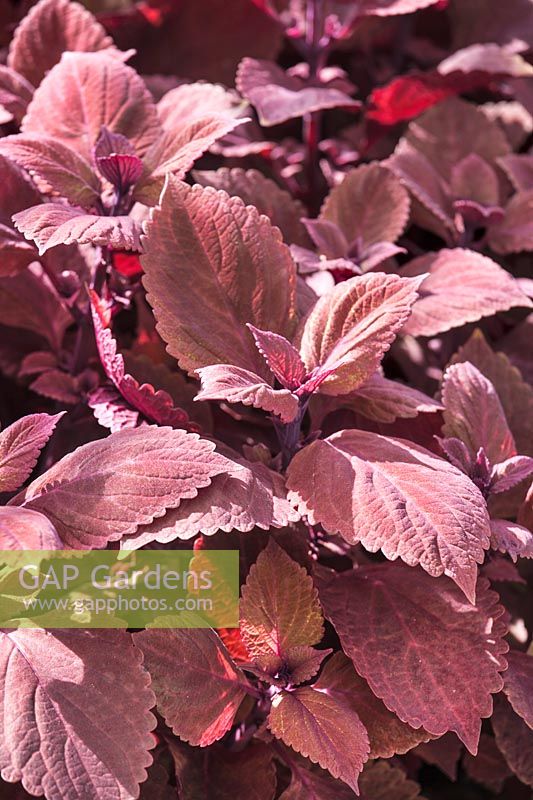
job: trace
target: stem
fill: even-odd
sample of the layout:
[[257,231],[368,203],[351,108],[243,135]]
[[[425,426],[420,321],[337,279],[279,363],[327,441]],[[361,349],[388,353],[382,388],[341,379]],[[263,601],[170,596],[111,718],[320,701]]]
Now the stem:
[[[305,166],[308,202],[311,213],[317,212],[320,204],[320,190],[321,178],[319,166],[319,147],[321,128],[322,111],[317,111],[304,115],[303,121],[303,140],[305,147]],[[306,32],[304,50],[309,69],[309,82],[315,81],[327,59],[327,55],[329,40],[323,36],[324,13],[322,0],[308,0],[306,10]]]
[[307,407],[307,401],[301,402],[297,416],[292,422],[288,423],[274,422],[276,432],[281,449],[282,461],[283,470],[287,468],[292,458],[297,451],[300,443],[301,427],[302,423]]

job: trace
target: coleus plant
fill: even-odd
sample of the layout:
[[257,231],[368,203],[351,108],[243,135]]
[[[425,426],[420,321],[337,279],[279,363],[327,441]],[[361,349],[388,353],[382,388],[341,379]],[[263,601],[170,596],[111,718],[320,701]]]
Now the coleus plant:
[[0,630],[0,762],[2,798],[44,796],[50,800],[224,800],[334,800],[474,796],[521,800],[533,785],[533,668],[531,607],[533,540],[533,386],[530,252],[533,248],[529,38],[533,17],[522,0],[511,0],[504,21],[495,0],[472,18],[473,5],[421,0],[235,0],[236,23],[231,24],[226,3],[126,2],[97,18],[75,1],[40,0],[6,16],[6,64],[0,67],[0,416],[0,549],[149,549],[239,550],[241,571],[240,625],[237,629]]

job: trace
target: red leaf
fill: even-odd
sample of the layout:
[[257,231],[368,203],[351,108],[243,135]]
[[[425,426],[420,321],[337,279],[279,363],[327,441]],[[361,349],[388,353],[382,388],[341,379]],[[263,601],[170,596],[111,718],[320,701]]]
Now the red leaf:
[[418,445],[399,439],[393,439],[363,431],[345,430],[307,446],[294,457],[287,471],[289,498],[312,523],[321,523],[329,533],[339,532],[349,543],[361,542],[370,553],[381,550],[388,559],[400,558],[411,566],[419,564],[432,576],[449,575],[470,600],[474,601],[477,570],[489,545],[489,521],[484,500],[475,485],[454,467]]
[[303,687],[290,692],[282,691],[274,697],[268,720],[268,727],[275,737],[281,740],[298,752],[329,771],[333,777],[339,778],[346,783],[358,794],[358,777],[368,756],[369,750],[368,737],[365,729],[355,712],[343,705],[323,691],[317,691],[311,687]]
[[390,758],[397,754],[404,754],[421,742],[431,737],[422,727],[417,730],[402,721],[384,705],[380,699],[374,695],[366,681],[357,674],[351,661],[341,652],[337,652],[325,664],[318,681],[314,684],[315,688],[325,691],[345,706],[356,712],[367,730],[370,742],[369,759]]
[[[91,309],[96,341],[101,362],[107,376],[128,404],[149,420],[158,424],[189,429],[190,425],[187,413],[182,409],[175,406],[173,400],[168,393],[163,390],[156,391],[151,384],[144,383],[140,385],[136,379],[125,372],[124,360],[121,354],[117,352],[117,345],[110,330],[104,327],[98,308],[98,299],[94,292],[91,292]],[[101,396],[98,402],[103,402]]]
[[408,194],[396,176],[384,166],[374,162],[360,166],[350,171],[341,183],[333,188],[323,204],[320,214],[320,219],[333,223],[339,228],[348,243],[356,244],[361,253],[365,253],[370,246],[384,242],[394,242],[403,232],[408,222],[410,204]]
[[133,218],[128,216],[117,216],[113,217],[90,214],[75,208],[57,203],[45,203],[15,214],[13,219],[17,227],[26,238],[36,243],[40,256],[48,250],[62,244],[90,244],[102,246],[109,246],[114,249],[140,250],[140,228]]
[[66,198],[71,203],[88,209],[94,206],[100,196],[101,187],[100,182],[91,165],[74,150],[51,137],[42,135],[25,136],[21,134],[0,139],[0,151],[24,168],[32,177],[42,193]]
[[243,671],[236,667],[223,644],[215,632],[207,629],[148,629],[134,635],[134,641],[143,652],[146,664],[151,676],[159,710],[175,734],[191,744],[206,747],[222,737],[230,728],[236,713],[249,685]]
[[52,523],[43,515],[31,510],[13,507],[0,507],[0,550],[53,550],[62,548],[62,543]]
[[52,68],[35,93],[22,124],[22,131],[27,134],[45,134],[68,146],[74,146],[79,155],[90,161],[92,156],[92,150],[104,126],[113,132],[123,134],[131,141],[138,156],[142,157],[158,135],[160,127],[155,107],[144,82],[134,70],[104,53],[70,53],[63,53],[61,61]]
[[457,93],[445,78],[434,73],[421,74],[402,76],[394,79],[385,86],[373,90],[368,99],[369,109],[367,113],[367,117],[383,125],[394,125],[403,120],[409,120],[417,116],[427,109],[446,98]]
[[317,592],[310,577],[303,568],[295,562],[271,539],[266,549],[261,552],[255,564],[251,569],[244,587],[240,606],[241,636],[252,660],[273,676],[285,665],[290,663],[293,652],[317,644],[323,636],[323,619]]
[[504,756],[509,766],[518,778],[524,783],[533,787],[533,731],[513,709],[501,693],[495,700],[495,706],[492,721],[492,725],[498,747]]
[[[0,731],[1,735],[0,762],[3,779],[12,782],[22,780],[25,788],[33,795],[45,794],[48,799],[82,797],[90,785],[93,800],[107,800],[111,796],[121,800],[131,800],[138,796],[139,784],[146,779],[146,769],[152,760],[148,751],[155,743],[151,731],[155,726],[155,719],[149,710],[154,705],[154,695],[148,687],[149,677],[141,665],[141,653],[133,646],[131,636],[123,631],[73,630],[51,632],[21,629],[0,634]],[[102,653],[106,654],[106,666],[102,669]]]
[[148,523],[169,508],[178,506],[181,500],[195,497],[199,489],[209,485],[212,477],[226,470],[228,461],[215,453],[213,444],[183,431],[149,426],[115,433],[103,440],[90,442],[64,457],[10,502],[41,512],[51,519],[67,547],[78,549],[98,548],[135,531],[139,525]]
[[529,727],[533,729],[533,656],[514,650],[508,653],[508,669],[504,675],[504,691],[515,712],[524,720]]
[[34,88],[22,75],[6,66],[0,64],[0,107],[2,124],[13,120],[19,125],[25,114],[28,106],[33,94]]
[[[241,200],[209,188],[189,187],[168,175],[160,209],[154,210],[144,243],[145,253],[140,260],[146,272],[143,281],[158,321],[158,330],[168,345],[169,352],[177,358],[181,366],[192,374],[199,368],[215,364],[232,364],[265,377],[268,371],[246,326],[247,322],[283,335],[291,336],[295,320],[295,267],[287,247],[281,243],[279,232],[252,207],[245,207]],[[209,329],[198,323],[208,315]]]
[[516,563],[518,557],[527,558],[533,558],[533,534],[526,528],[516,523],[503,520],[496,519],[491,521],[490,525],[491,529],[491,548],[511,556],[512,560]]
[[11,492],[19,488],[30,475],[36,465],[40,453],[52,434],[59,421],[65,412],[52,416],[45,414],[35,414],[22,417],[0,433],[0,492]]
[[508,648],[503,638],[505,626],[499,619],[504,610],[496,604],[497,596],[488,590],[486,580],[479,584],[477,606],[469,604],[452,583],[443,578],[436,581],[419,570],[414,580],[412,570],[400,564],[381,564],[358,569],[324,582],[320,594],[325,613],[337,630],[344,650],[352,659],[357,670],[368,682],[373,692],[404,721],[416,728],[423,727],[436,737],[453,730],[474,755],[477,751],[482,719],[492,714],[491,693],[499,691],[503,683],[500,673],[507,665],[502,655]]
[[402,269],[402,276],[412,277],[429,273],[420,290],[420,295],[404,328],[404,332],[416,336],[432,336],[514,307],[531,307],[531,302],[520,290],[514,278],[491,259],[469,250],[458,249],[448,250],[444,249],[437,253],[430,253],[415,259]]
[[331,292],[320,298],[305,320],[300,329],[301,355],[308,372],[315,371],[308,383],[321,386],[321,392],[334,395],[345,394],[359,387],[375,372],[399,330],[404,324],[416,299],[421,279],[406,282],[397,276],[378,273],[354,277],[337,285]]
[[257,170],[251,170],[221,168],[215,171],[194,171],[194,179],[203,186],[211,186],[219,190],[224,190],[231,196],[239,196],[245,204],[255,206],[261,214],[265,214],[275,226],[281,230],[285,242],[302,246],[308,245],[309,241],[301,220],[305,213],[303,205],[286,191],[279,187],[274,181],[267,178]]
[[135,549],[153,541],[167,543],[177,539],[188,540],[200,533],[209,536],[220,530],[227,532],[234,530],[247,532],[256,527],[267,531],[270,527],[281,528],[296,520],[300,517],[287,501],[283,478],[260,463],[251,463],[241,459],[229,461],[223,473],[214,477],[210,486],[205,488],[196,498],[182,501],[178,508],[169,510],[165,515],[144,526],[140,526],[136,533],[122,540],[121,545],[124,549]]
[[58,62],[65,51],[82,51],[87,52],[106,51],[106,55],[122,59],[128,55],[118,51],[104,29],[91,14],[78,3],[72,3],[67,0],[40,0],[23,19],[16,30],[9,49],[8,66],[17,71],[27,79],[33,86],[37,87],[48,71]]
[[215,364],[197,370],[202,386],[201,390],[196,396],[195,400],[226,400],[232,403],[240,403],[273,413],[286,423],[291,422],[297,415],[299,406],[297,396],[286,389],[275,390],[258,375],[230,364]]
[[471,457],[474,461],[478,452],[482,447],[491,464],[498,464],[516,455],[516,446],[497,393],[491,382],[473,365],[468,362],[462,362],[449,367],[444,375],[441,389],[443,402],[445,407],[443,432],[446,437],[456,437],[465,443],[469,449]]
[[272,332],[259,330],[252,325],[248,324],[254,338],[256,345],[274,376],[286,388],[290,390],[297,389],[304,380],[306,373],[304,365],[298,352],[288,340],[281,336]]
[[284,71],[273,62],[244,57],[239,66],[236,78],[237,89],[256,109],[261,125],[266,126],[276,125],[291,119],[298,118],[315,111],[339,107],[354,111],[360,108],[361,103],[352,99],[344,90],[345,86],[340,89],[336,87],[335,81],[311,83],[295,75]]

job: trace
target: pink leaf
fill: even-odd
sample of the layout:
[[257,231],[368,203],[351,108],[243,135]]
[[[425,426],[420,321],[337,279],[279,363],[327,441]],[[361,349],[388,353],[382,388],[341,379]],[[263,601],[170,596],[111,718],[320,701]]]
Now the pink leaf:
[[0,507],[0,550],[53,550],[62,548],[62,543],[52,523],[43,515],[31,510],[14,507]]
[[495,793],[501,793],[505,780],[512,774],[502,754],[498,748],[494,738],[486,734],[482,733],[480,739],[480,743],[478,755],[474,758],[470,753],[466,754],[463,760],[463,767],[468,777]]
[[[287,247],[281,243],[279,232],[252,207],[245,207],[241,200],[208,188],[190,187],[169,175],[159,209],[153,211],[144,242],[145,254],[141,259],[145,272],[143,281],[158,321],[158,330],[168,345],[169,352],[177,358],[181,366],[192,374],[199,368],[215,364],[231,364],[266,377],[266,367],[246,326],[247,322],[283,335],[291,336],[295,321],[295,267]],[[199,323],[209,317],[209,330]]]
[[508,669],[504,675],[504,691],[515,712],[524,720],[529,727],[533,730],[533,656],[519,651],[513,650],[508,653]]
[[42,0],[31,9],[17,28],[9,49],[8,66],[17,71],[27,79],[33,86],[37,87],[48,71],[58,62],[65,51],[83,51],[87,52],[106,51],[106,55],[124,59],[125,55],[116,49],[111,38],[93,16],[78,3],[71,3],[67,0]]
[[135,190],[135,199],[153,206],[158,202],[166,174],[171,173],[181,180],[191,168],[196,160],[218,140],[247,120],[211,114],[202,118],[193,119],[172,130],[163,131],[161,135],[148,150],[144,159],[146,176],[139,183]]
[[504,492],[513,487],[527,478],[533,473],[533,459],[528,456],[514,456],[494,466],[492,471],[491,480],[491,492],[494,493]]
[[499,202],[500,192],[499,179],[494,169],[482,158],[473,152],[461,160],[452,169],[450,188],[453,196],[457,198],[475,201],[486,206],[497,206]]
[[505,520],[496,519],[491,521],[490,525],[491,529],[491,548],[510,555],[515,564],[519,557],[526,558],[533,558],[533,534],[526,528],[516,523]]
[[339,532],[350,543],[361,542],[370,553],[381,550],[388,559],[400,558],[411,566],[419,564],[432,576],[449,575],[470,600],[474,602],[477,567],[489,545],[488,517],[484,500],[475,485],[454,467],[423,448],[401,439],[392,439],[364,431],[346,430],[310,444],[295,456],[288,468],[289,497],[298,507],[301,514],[307,514],[311,523],[320,523],[331,533]]
[[107,217],[90,214],[75,208],[57,203],[46,203],[17,213],[13,218],[16,225],[26,238],[35,242],[41,255],[51,248],[64,244],[90,244],[110,247],[120,250],[141,250],[140,228],[133,218],[128,216]]
[[[121,354],[117,352],[117,345],[110,330],[104,327],[97,303],[98,299],[94,292],[91,295],[91,309],[96,341],[101,363],[107,376],[128,404],[149,420],[161,425],[167,425],[174,427],[189,428],[189,421],[187,413],[182,409],[175,406],[169,394],[163,390],[156,391],[151,384],[144,383],[140,385],[136,379],[125,372],[124,360]],[[102,402],[101,395],[98,402]]]
[[427,111],[409,125],[406,136],[407,141],[427,159],[445,181],[449,181],[453,167],[465,157],[473,152],[490,164],[497,158],[510,152],[510,147],[501,128],[496,122],[491,120],[477,107],[463,100],[450,98]]
[[128,404],[118,390],[111,386],[100,386],[88,392],[87,399],[87,404],[93,411],[95,417],[99,424],[114,433],[129,428],[135,428],[143,424],[142,415]]
[[22,75],[6,66],[0,64],[0,110],[5,115],[1,124],[13,120],[19,125],[25,114],[28,106],[33,96],[34,88]]
[[318,110],[341,107],[350,110],[357,110],[361,105],[359,101],[355,101],[344,91],[333,85],[317,82],[313,84],[298,77],[285,72],[273,62],[249,58],[244,58],[239,65],[236,80],[237,89],[257,110],[260,123],[265,126],[277,125],[290,119],[297,118]]
[[533,787],[533,760],[531,755],[533,751],[533,730],[513,709],[510,703],[501,694],[495,700],[495,706],[492,721],[492,725],[498,747],[504,756],[509,766],[517,777],[524,783]]
[[290,390],[297,389],[304,380],[306,373],[304,365],[298,352],[290,342],[282,336],[268,331],[262,331],[252,325],[248,324],[254,338],[256,345],[274,376],[286,388]]
[[274,698],[268,720],[268,727],[275,737],[281,740],[298,752],[329,771],[333,777],[339,778],[346,783],[358,794],[358,777],[368,756],[369,750],[368,737],[365,729],[356,713],[322,691],[317,691],[311,687],[303,687],[290,692],[282,691]]
[[[447,242],[453,241],[456,237],[456,231],[453,206],[447,188],[438,172],[428,159],[407,141],[402,138],[393,154],[385,163],[411,192],[415,201],[412,209],[414,221],[420,226],[436,233]],[[417,204],[422,208],[417,210]]]
[[458,438],[468,446],[471,456],[474,460],[481,447],[492,464],[497,464],[516,455],[516,446],[497,393],[491,382],[473,365],[469,361],[449,366],[443,377],[442,388],[442,399],[445,407],[443,432],[445,436]]
[[422,286],[419,299],[414,305],[411,316],[403,330],[414,336],[432,336],[514,307],[531,307],[531,302],[520,290],[514,278],[492,260],[472,251],[460,249],[444,250],[437,253],[430,253],[413,260],[400,272],[403,276],[412,277],[429,273]]
[[224,190],[231,196],[239,196],[246,205],[254,205],[260,213],[266,215],[277,228],[282,232],[284,241],[302,246],[308,245],[309,241],[301,221],[305,213],[303,205],[277,184],[255,169],[250,170],[221,168],[215,171],[194,171],[194,179],[203,186],[211,186],[219,190]]
[[519,192],[524,191],[528,191],[533,189],[533,155],[527,154],[517,154],[513,153],[502,157],[497,160],[499,165],[504,171],[516,190]]
[[434,413],[442,409],[441,404],[419,391],[407,385],[384,378],[381,373],[377,372],[351,393],[334,398],[324,398],[326,414],[335,407],[348,408],[374,421],[385,423],[390,423],[399,418],[403,419],[416,417],[421,413]]
[[241,115],[243,108],[243,103],[235,92],[228,91],[223,86],[201,82],[195,83],[185,83],[175,87],[166,93],[159,102],[157,106],[158,115],[165,130],[172,130],[182,126],[184,120],[190,121],[214,115],[222,117],[235,118]]
[[88,208],[93,207],[100,196],[100,181],[89,163],[74,150],[51,137],[39,135],[28,136],[18,135],[0,139],[0,151],[25,169],[32,177],[42,193],[63,197],[73,204]]
[[403,721],[418,729],[423,726],[428,733],[438,736],[453,730],[475,756],[477,749],[482,719],[492,714],[492,694],[499,691],[503,683],[500,673],[507,665],[502,655],[509,649],[503,638],[505,626],[499,619],[504,610],[496,604],[497,595],[487,589],[488,582],[484,580],[479,584],[477,606],[471,606],[452,583],[443,578],[436,581],[419,570],[414,580],[412,569],[400,564],[381,564],[359,568],[324,582],[320,595],[325,613],[337,630],[344,650],[352,660],[359,674],[367,680],[373,692]]
[[22,124],[22,132],[29,134],[45,134],[68,146],[73,146],[79,155],[90,161],[93,147],[99,136],[103,125],[113,132],[124,134],[132,143],[139,157],[143,156],[159,132],[159,123],[154,105],[144,82],[133,69],[104,53],[71,53],[63,53],[61,61],[52,68],[36,92]]
[[480,73],[488,76],[511,77],[531,77],[533,73],[533,67],[519,54],[493,43],[471,45],[457,51],[442,61],[437,67],[437,72],[444,76],[450,76],[459,73],[480,77]]
[[10,326],[32,332],[46,340],[53,349],[58,349],[62,341],[65,331],[72,322],[72,318],[62,302],[50,285],[44,278],[38,265],[32,265],[25,271],[14,276],[0,279],[0,317],[3,325]]
[[390,758],[397,754],[406,753],[422,741],[426,741],[430,736],[422,727],[417,730],[402,721],[384,705],[382,701],[372,692],[366,681],[357,674],[351,661],[339,650],[326,663],[314,687],[322,690],[356,712],[367,730],[370,743],[369,758]]
[[400,15],[413,13],[421,9],[437,4],[440,0],[364,0],[361,4],[361,12],[366,16],[381,16]]
[[407,320],[422,279],[407,282],[397,276],[377,273],[352,278],[339,284],[329,293],[320,298],[307,317],[300,332],[302,358],[308,371],[315,370],[314,379],[326,378],[320,389],[325,394],[345,394],[357,388],[376,371],[384,354],[389,348],[397,333]]
[[232,403],[240,403],[270,412],[278,416],[284,422],[288,423],[295,419],[299,407],[298,398],[293,393],[286,389],[275,390],[259,376],[247,370],[227,364],[217,364],[197,370],[202,386],[201,390],[196,396],[195,400],[226,400]]
[[182,501],[178,508],[169,510],[166,514],[146,526],[140,526],[136,533],[122,540],[121,545],[124,549],[135,549],[153,541],[167,543],[177,539],[188,540],[200,533],[209,536],[221,530],[227,532],[234,530],[247,532],[257,528],[267,531],[270,527],[282,528],[300,518],[287,501],[283,478],[260,463],[251,463],[239,458],[235,461],[228,461],[228,465],[222,474],[214,476],[210,486],[202,490],[196,498]]
[[215,453],[213,444],[185,431],[149,426],[115,433],[103,440],[90,442],[64,457],[16,497],[11,503],[42,512],[52,521],[66,546],[75,549],[86,549],[102,547],[126,534],[134,533],[139,525],[149,523],[168,508],[177,507],[183,499],[195,497],[199,489],[209,485],[211,478],[227,469],[227,460]]
[[[149,677],[141,665],[141,653],[133,646],[131,636],[123,631],[85,630],[54,631],[20,629],[0,634],[0,679],[1,731],[0,763],[4,780],[11,782],[22,780],[24,787],[33,795],[44,795],[49,799],[82,797],[90,785],[93,800],[132,800],[138,796],[139,784],[146,779],[146,769],[152,760],[148,751],[155,743],[151,730],[155,727],[155,719],[149,710],[154,705],[154,695],[148,687]],[[106,654],[106,666],[102,669],[102,653]]]
[[262,551],[250,572],[242,592],[240,607],[240,623],[241,637],[252,661],[273,676],[284,666],[290,664],[292,656],[305,648],[311,654],[311,646],[319,643],[323,635],[323,618],[318,599],[318,593],[305,569],[290,558],[284,550],[271,539],[266,549]]
[[513,196],[506,207],[504,216],[501,221],[490,228],[488,236],[490,246],[496,253],[506,254],[533,250],[533,224],[531,220],[533,205],[533,190],[519,192]]
[[408,194],[394,173],[375,162],[360,166],[349,172],[342,182],[331,190],[320,212],[320,219],[336,224],[349,243],[360,242],[359,247],[363,253],[369,246],[385,241],[394,242],[402,234],[408,222],[410,205]]
[[35,467],[41,451],[46,444],[64,413],[63,412],[53,416],[43,413],[22,417],[0,433],[0,492],[11,492],[19,488],[28,478]]
[[177,736],[193,745],[206,747],[222,737],[229,729],[249,685],[244,673],[235,665],[225,647],[214,631],[206,629],[148,629],[134,635],[135,644],[143,651],[146,665],[150,673],[158,707],[166,722]]

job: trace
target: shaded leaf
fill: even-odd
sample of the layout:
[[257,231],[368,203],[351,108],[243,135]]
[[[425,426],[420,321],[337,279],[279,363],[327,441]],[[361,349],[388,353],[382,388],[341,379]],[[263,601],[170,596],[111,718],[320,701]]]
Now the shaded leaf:
[[448,733],[435,740],[420,744],[413,753],[427,763],[436,767],[447,776],[451,781],[457,781],[459,761],[463,752],[463,747],[460,741],[454,733]]
[[320,218],[333,223],[339,227],[348,242],[359,241],[362,249],[380,242],[394,242],[403,232],[408,222],[410,205],[408,194],[396,176],[389,170],[375,162],[371,164],[362,165],[349,172],[342,182],[331,190],[320,212]]
[[515,775],[525,784],[533,787],[533,731],[514,710],[502,693],[495,698],[494,713],[492,719],[492,725],[498,747]]
[[311,687],[303,687],[290,692],[282,691],[274,698],[268,720],[268,727],[273,734],[295,750],[330,772],[333,777],[340,778],[358,794],[358,777],[368,756],[369,750],[368,739],[365,728],[355,713],[324,692],[315,690]]
[[499,619],[504,610],[496,603],[497,595],[487,590],[488,581],[483,580],[478,587],[477,607],[468,603],[453,584],[443,578],[437,582],[419,570],[414,581],[411,568],[398,564],[381,564],[359,568],[322,583],[320,595],[326,616],[336,628],[344,650],[352,660],[359,674],[367,680],[373,692],[404,721],[416,728],[424,727],[427,732],[437,736],[453,730],[475,756],[477,749],[482,719],[492,714],[492,693],[499,691],[503,683],[499,672],[507,666],[502,654],[509,648],[503,639],[506,627]]
[[475,758],[468,753],[463,760],[463,766],[469,778],[484,786],[493,792],[497,793],[501,792],[505,780],[512,774],[503,756],[497,746],[494,737],[481,733],[480,744],[478,755]]
[[512,197],[505,209],[505,213],[502,221],[490,227],[488,234],[488,240],[491,248],[496,252],[502,254],[514,253],[524,251],[529,251],[533,249],[533,224],[531,220],[533,208],[533,190],[519,192]]
[[339,533],[350,543],[361,542],[370,553],[381,550],[389,560],[400,558],[411,566],[419,564],[432,576],[449,575],[470,600],[474,602],[478,563],[483,562],[484,550],[489,547],[489,522],[484,500],[475,485],[453,466],[421,447],[401,439],[394,439],[363,431],[345,430],[311,444],[297,454],[289,466],[287,474],[289,497],[312,524],[320,522],[329,533]]
[[0,118],[3,113],[2,124],[12,120],[19,124],[25,115],[28,105],[33,95],[34,88],[22,75],[6,66],[0,64],[0,113]]
[[424,255],[415,259],[402,269],[401,274],[406,277],[428,274],[420,290],[420,297],[413,307],[412,313],[403,330],[414,336],[432,336],[514,307],[529,307],[531,302],[521,291],[515,279],[492,260],[475,252],[458,248]]
[[420,786],[414,781],[407,778],[403,770],[395,767],[384,761],[375,761],[369,763],[363,771],[360,782],[361,792],[361,800],[389,800],[393,798],[397,800],[423,800],[420,795]]
[[207,629],[148,629],[134,635],[134,641],[144,654],[145,662],[150,673],[158,707],[173,732],[186,742],[204,747],[221,738],[231,726],[237,710],[246,693],[247,680],[242,670],[236,667],[223,644],[214,631]]
[[504,675],[504,691],[515,712],[524,720],[529,727],[533,730],[533,656],[519,651],[513,650],[508,653],[508,669]]
[[341,107],[350,110],[356,110],[362,105],[336,86],[333,80],[331,84],[317,82],[312,83],[285,71],[273,62],[246,57],[241,62],[237,71],[236,84],[238,90],[256,109],[260,123],[264,126],[276,125],[318,110]]
[[151,384],[139,384],[135,378],[125,372],[124,360],[121,354],[117,352],[117,345],[110,330],[105,327],[98,306],[98,297],[91,291],[91,309],[96,341],[101,363],[107,376],[125,400],[143,416],[160,425],[167,425],[174,427],[190,428],[188,416],[184,410],[175,406],[169,394],[163,390],[155,390]]
[[[241,200],[210,188],[190,187],[168,175],[160,209],[154,210],[144,243],[145,255],[140,259],[146,272],[143,281],[158,322],[158,330],[183,368],[192,373],[199,368],[218,363],[230,363],[264,377],[267,373],[265,365],[246,326],[247,321],[263,329],[290,336],[294,325],[295,268],[287,247],[281,243],[279,232],[252,207],[245,207]],[[208,315],[209,331],[201,322]]]
[[135,531],[140,524],[145,524],[162,515],[167,508],[178,506],[181,500],[197,496],[198,489],[209,485],[211,477],[227,469],[227,460],[213,452],[214,444],[179,430],[147,426],[115,433],[103,440],[90,442],[64,457],[17,496],[12,503],[44,513],[53,523],[66,546],[76,549],[88,549],[105,545]]
[[351,661],[341,652],[337,652],[328,660],[321,673],[319,680],[314,684],[315,688],[326,691],[343,705],[356,711],[367,731],[370,743],[369,758],[390,758],[397,754],[404,754],[420,743],[430,738],[430,734],[426,733],[422,727],[417,730],[402,721],[384,705],[382,701],[374,695],[366,681],[357,674]]
[[295,648],[317,644],[323,636],[323,619],[317,592],[310,577],[302,567],[291,559],[284,550],[271,539],[266,549],[261,552],[255,564],[251,569],[242,592],[240,607],[241,636],[251,658],[273,676],[289,658]]

